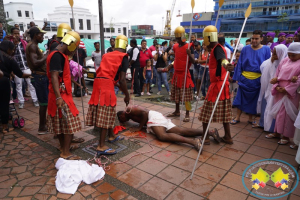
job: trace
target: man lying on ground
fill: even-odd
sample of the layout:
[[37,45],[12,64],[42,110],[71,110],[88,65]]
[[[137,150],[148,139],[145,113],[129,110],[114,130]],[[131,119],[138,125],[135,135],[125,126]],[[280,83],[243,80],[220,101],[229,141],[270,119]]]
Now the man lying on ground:
[[[137,106],[128,106],[126,111],[119,111],[117,114],[118,118],[121,123],[125,123],[127,121],[131,120],[140,124],[138,128],[133,128],[132,131],[142,131],[143,126],[147,126],[147,132],[153,133],[160,141],[169,142],[176,142],[185,143],[189,144],[193,146],[199,151],[202,141],[198,138],[193,138],[191,137],[202,136],[204,131],[190,128],[184,128],[178,127],[160,113],[155,111],[146,109],[136,105]],[[208,136],[213,137],[216,142],[219,143],[220,139],[217,129],[208,132]],[[209,144],[209,140],[207,136],[205,144]]]

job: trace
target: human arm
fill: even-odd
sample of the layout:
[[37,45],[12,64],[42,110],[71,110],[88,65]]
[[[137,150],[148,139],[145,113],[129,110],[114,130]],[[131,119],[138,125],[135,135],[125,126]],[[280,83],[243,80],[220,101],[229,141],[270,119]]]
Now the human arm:
[[44,26],[43,26],[42,30],[46,30],[45,29],[48,24],[47,22],[44,22]]
[[119,78],[120,90],[125,94],[124,101],[126,105],[126,107],[129,103],[130,97],[129,99],[129,94],[127,89],[126,78],[126,72],[129,66],[128,58],[126,55],[123,59],[120,71]]
[[0,69],[0,78],[2,78],[4,74],[3,73]]
[[44,55],[42,59],[38,60],[38,56],[36,52],[37,52],[38,48],[36,45],[30,45],[28,49],[26,50],[26,54],[29,54],[29,58],[33,66],[33,68],[35,68],[39,67],[45,63],[48,55],[48,53]]
[[147,65],[145,68],[144,66],[143,73],[144,80],[146,80],[145,74],[146,76],[146,71]]
[[57,71],[52,71],[50,72],[51,74],[51,80],[53,88],[56,98],[56,104],[59,110],[60,109],[61,109],[63,101],[61,97],[60,91],[59,88],[59,72]]
[[95,60],[94,55],[95,57],[94,53],[94,51],[91,56],[93,63]]
[[187,49],[186,52],[189,57],[190,62],[193,63],[195,62],[194,57],[194,51],[192,47],[191,49]]
[[225,46],[230,49],[231,53],[232,52],[234,51],[232,47],[229,43],[225,41]]
[[129,65],[133,66],[132,65],[137,59],[139,52],[138,48],[135,48],[131,51],[133,51],[132,56],[132,58],[129,64]]
[[163,52],[163,58],[164,62],[167,62],[168,56],[166,52]]

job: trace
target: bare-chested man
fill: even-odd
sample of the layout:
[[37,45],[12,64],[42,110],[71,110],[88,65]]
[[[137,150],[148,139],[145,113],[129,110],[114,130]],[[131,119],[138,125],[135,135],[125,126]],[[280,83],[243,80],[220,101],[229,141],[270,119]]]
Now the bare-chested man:
[[[138,128],[131,129],[134,131],[138,131],[142,130],[143,126],[147,126],[147,132],[151,132],[157,136],[158,140],[166,142],[176,142],[185,143],[189,144],[193,146],[199,151],[201,144],[201,140],[198,138],[190,138],[203,135],[203,131],[195,129],[178,127],[160,113],[155,111],[145,109],[139,106],[128,106],[126,111],[119,111],[117,114],[118,118],[121,123],[125,123],[127,121],[132,120],[140,124]],[[214,131],[209,131],[209,136],[212,136],[217,143],[221,141],[217,129],[212,130]]]
[[28,66],[32,72],[32,75],[34,78],[32,82],[35,88],[38,100],[40,105],[39,110],[39,125],[38,134],[47,134],[46,120],[46,116],[48,103],[48,97],[49,89],[48,91],[49,81],[46,74],[46,64],[47,54],[43,55],[38,46],[38,43],[42,43],[46,32],[37,27],[32,27],[29,32],[31,40],[26,47],[26,57]]

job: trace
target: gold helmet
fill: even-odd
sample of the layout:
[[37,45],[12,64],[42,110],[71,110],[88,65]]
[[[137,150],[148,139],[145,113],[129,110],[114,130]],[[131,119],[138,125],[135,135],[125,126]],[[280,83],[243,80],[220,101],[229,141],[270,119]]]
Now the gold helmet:
[[63,38],[68,31],[72,31],[72,28],[66,23],[62,23],[58,26],[57,31],[57,37]]
[[115,40],[115,48],[118,48],[125,49],[125,51],[128,44],[128,38],[124,35],[118,35]]
[[175,30],[174,32],[175,34],[175,38],[179,38],[180,37],[182,42],[185,42],[186,40],[185,34],[185,30],[182,26],[178,26]]
[[212,25],[208,25],[210,26],[206,26],[203,31],[204,44],[207,46],[211,43],[209,42],[218,42],[218,32],[216,27]]
[[73,31],[70,31],[66,33],[66,34],[61,41],[63,43],[68,45],[68,50],[71,52],[75,51],[78,46],[80,42],[80,36],[77,32]]

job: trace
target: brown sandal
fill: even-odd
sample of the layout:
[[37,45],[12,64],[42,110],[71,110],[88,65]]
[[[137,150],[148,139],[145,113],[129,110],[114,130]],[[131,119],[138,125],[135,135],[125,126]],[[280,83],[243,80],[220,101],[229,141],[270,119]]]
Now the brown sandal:
[[[70,160],[79,160],[82,158],[74,154],[73,154],[63,159]],[[63,158],[63,157],[62,156],[62,158]]]
[[166,116],[167,117],[176,117],[180,116],[180,113],[177,113],[173,112],[175,113],[171,113]]
[[215,127],[214,130],[214,132],[211,131],[210,133],[211,133],[210,137],[211,135],[216,143],[220,143],[221,139],[219,135],[218,131]]

